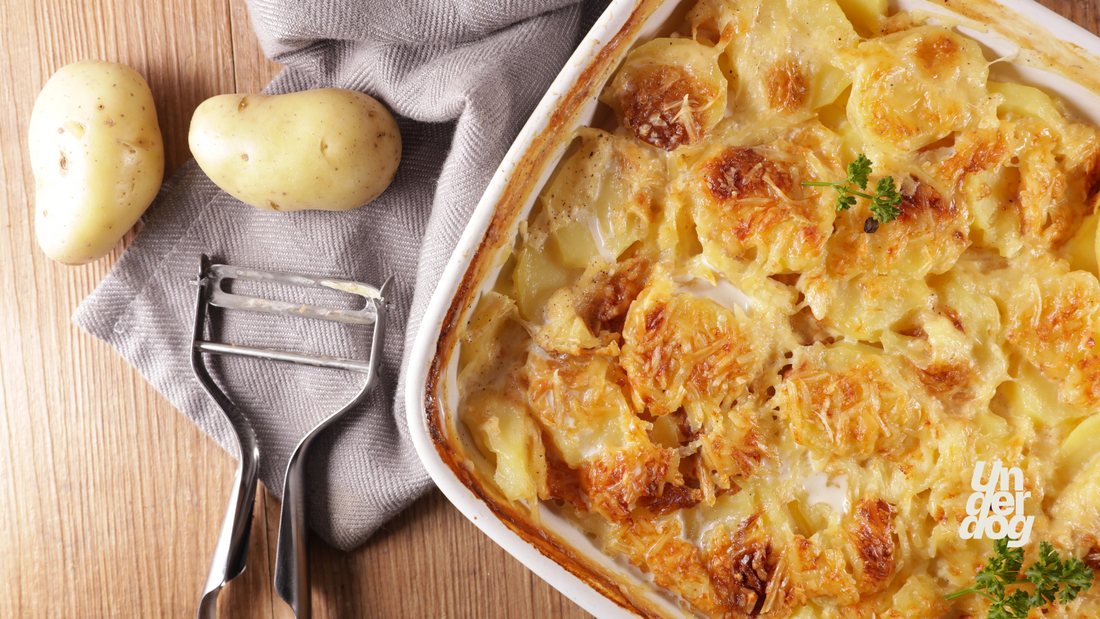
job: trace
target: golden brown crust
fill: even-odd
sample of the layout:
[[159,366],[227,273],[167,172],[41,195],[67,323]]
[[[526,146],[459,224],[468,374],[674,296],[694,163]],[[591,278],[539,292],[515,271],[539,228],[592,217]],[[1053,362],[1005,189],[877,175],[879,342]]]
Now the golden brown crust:
[[713,199],[724,202],[752,197],[773,198],[772,188],[781,193],[788,193],[795,187],[790,173],[776,162],[766,158],[753,148],[727,148],[701,165],[706,187]]
[[667,415],[683,406],[705,405],[727,410],[741,393],[748,381],[756,361],[747,322],[711,302],[683,294],[672,294],[670,281],[651,279],[651,287],[632,306],[624,328],[624,343],[621,362],[630,380],[636,411],[648,410],[653,415]]
[[785,273],[815,270],[822,260],[835,215],[832,199],[823,192],[804,187],[801,183],[834,174],[832,170],[833,161],[825,152],[834,145],[835,136],[819,125],[811,124],[791,131],[783,138],[755,146],[717,144],[706,150],[690,171],[687,184],[682,191],[683,198],[689,205],[704,246],[738,259],[754,261],[767,273]]
[[944,196],[932,186],[914,179],[902,184],[900,211],[897,219],[879,228],[874,234],[866,234],[863,223],[872,213],[865,207],[845,213],[839,220],[836,232],[829,241],[827,264],[830,276],[844,279],[860,273],[871,273],[909,278],[920,278],[930,273],[941,273],[949,269],[971,243],[969,236],[969,211],[954,198]]
[[884,500],[872,497],[861,500],[850,523],[848,537],[856,558],[855,562],[857,580],[860,590],[865,593],[880,590],[886,586],[896,570],[893,518],[895,511],[893,507]]
[[546,500],[560,500],[573,505],[577,510],[588,511],[583,488],[581,477],[578,471],[569,467],[565,462],[556,448],[552,446],[552,440],[547,437],[543,439],[543,443],[550,446],[545,453],[547,462],[546,495],[539,497]]
[[817,345],[796,351],[792,368],[784,377],[776,398],[780,414],[790,422],[792,438],[798,443],[831,454],[864,458],[874,455],[894,459],[915,446],[908,434],[931,421],[929,414],[909,392],[907,382],[892,361],[873,349],[859,348],[827,348]]
[[586,287],[582,288],[576,296],[574,303],[574,309],[583,320],[592,334],[597,336],[603,332],[621,332],[627,311],[634,300],[643,289],[650,266],[649,260],[644,257],[635,257],[599,272]]
[[953,37],[944,34],[942,35],[922,38],[915,47],[914,55],[926,73],[934,79],[941,77],[943,72],[951,70],[952,66],[957,63],[957,57],[961,51],[959,45]]
[[787,112],[794,112],[804,107],[809,93],[808,79],[798,64],[789,59],[778,63],[772,68],[767,80],[766,92],[768,105],[772,110]]
[[965,393],[972,383],[974,376],[974,368],[968,363],[953,363],[941,362],[922,367],[909,365],[915,369],[918,381],[932,394],[941,398],[948,399]]
[[674,468],[679,461],[670,450],[641,449],[635,452],[628,451],[605,455],[592,462],[585,463],[582,468],[582,486],[593,509],[614,522],[622,522],[628,519],[631,513],[641,500],[654,498],[667,486],[670,478],[675,478],[677,472]]
[[1078,360],[1095,346],[1095,325],[1100,307],[1100,284],[1095,277],[1082,273],[1065,273],[1061,276],[1041,262],[1030,266],[1041,269],[1036,277],[1024,274],[1014,283],[1012,294],[1008,301],[1008,318],[1005,335],[1006,341],[1019,347],[1026,358],[1054,380],[1062,380]]
[[646,496],[639,500],[638,504],[657,516],[664,516],[683,509],[688,509],[698,504],[702,498],[701,493],[696,489],[666,484],[658,496]]
[[847,563],[839,549],[824,550],[800,535],[795,535],[788,544],[784,553],[792,575],[792,591],[800,599],[823,597],[835,598],[838,603],[847,605],[857,601],[860,596],[852,576],[847,570]]
[[773,551],[771,542],[756,524],[761,514],[755,514],[739,524],[735,531],[729,536],[720,535],[709,549],[708,571],[714,584],[721,606],[733,617],[752,617],[758,615],[765,604],[769,582],[775,571],[777,557]]
[[638,139],[669,152],[682,145],[696,143],[700,136],[695,128],[704,125],[701,112],[696,110],[705,102],[717,97],[708,85],[696,81],[691,74],[668,65],[652,65],[641,69],[632,80],[632,88],[621,92],[618,97],[627,125]]

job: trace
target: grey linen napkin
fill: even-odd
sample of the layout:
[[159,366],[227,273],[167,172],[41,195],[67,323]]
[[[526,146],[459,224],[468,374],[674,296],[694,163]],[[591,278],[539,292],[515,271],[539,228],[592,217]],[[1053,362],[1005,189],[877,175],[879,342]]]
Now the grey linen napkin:
[[[278,213],[256,210],[223,193],[190,161],[166,183],[145,218],[145,225],[114,268],[74,314],[76,324],[115,347],[163,395],[224,448],[235,451],[231,430],[192,374],[188,356],[195,290],[188,282],[196,277],[201,252],[230,265],[331,276],[379,285],[391,274],[397,282],[384,356],[383,381],[370,398],[322,437],[309,464],[311,525],[327,542],[341,549],[352,549],[426,490],[431,483],[410,442],[402,393],[407,355],[431,295],[473,209],[514,138],[552,80],[606,4],[606,0],[416,1],[368,0],[250,0],[250,16],[266,54],[286,67],[263,92],[274,94],[324,87],[342,87],[370,93],[394,111],[403,137],[403,160],[391,187],[376,201],[355,211]],[[225,357],[213,357],[215,377],[256,428],[261,449],[260,477],[268,488],[279,494],[289,453],[309,429],[351,397],[362,378],[343,372]],[[358,358],[368,356],[370,329],[311,320],[287,319],[240,311],[225,313],[215,340]],[[260,288],[259,295],[333,305],[348,302],[341,296],[311,298],[306,292]]]

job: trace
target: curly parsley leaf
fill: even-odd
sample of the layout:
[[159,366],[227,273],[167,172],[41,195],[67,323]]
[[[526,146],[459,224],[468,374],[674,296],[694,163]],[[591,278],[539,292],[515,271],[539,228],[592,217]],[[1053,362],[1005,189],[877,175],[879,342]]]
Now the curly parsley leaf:
[[[1040,559],[1026,570],[1024,577],[1035,586],[1035,592],[1032,596],[1033,605],[1040,606],[1057,600],[1063,603],[1071,602],[1082,591],[1090,587],[1094,573],[1079,558],[1073,557],[1065,561],[1061,561],[1055,548],[1047,542],[1040,542]],[[1059,585],[1065,587],[1059,592]]]
[[843,182],[848,183],[853,183],[862,189],[866,189],[869,176],[872,170],[872,166],[871,162],[862,152],[856,159],[847,166],[848,178]]
[[1036,587],[1032,599],[1038,606],[1053,602],[1058,592],[1058,583],[1061,576],[1061,564],[1060,559],[1052,545],[1047,542],[1040,542],[1040,559],[1026,570],[1025,577]]
[[847,166],[847,178],[838,182],[802,182],[803,186],[833,187],[838,193],[835,205],[838,212],[847,210],[856,204],[857,196],[871,201],[870,209],[873,217],[878,223],[887,223],[897,218],[900,213],[901,196],[897,190],[893,177],[884,177],[878,181],[873,195],[865,193],[872,170],[872,162],[862,153],[856,159]]
[[[1007,539],[995,540],[993,555],[975,577],[975,586],[947,595],[946,599],[950,600],[971,593],[976,593],[990,600],[992,604],[987,615],[987,619],[1025,619],[1032,608],[1042,608],[1055,600],[1066,605],[1091,586],[1094,572],[1079,559],[1072,557],[1063,561],[1051,543],[1040,542],[1039,558],[1020,576],[1024,554],[1022,548],[1009,549]],[[1008,595],[1007,587],[1028,583],[1034,586],[1034,592],[1029,594],[1026,589],[1016,588]]]
[[994,608],[998,608],[1003,612],[1006,618],[1019,619],[1026,619],[1031,609],[1030,601],[1030,597],[1025,590],[1017,589],[1005,599],[1004,605],[997,607],[991,608],[990,617],[994,616],[992,612]]
[[900,207],[902,199],[896,188],[893,177],[889,176],[881,179],[877,182],[875,196],[870,207],[871,213],[879,223],[887,223],[897,218],[901,212]]

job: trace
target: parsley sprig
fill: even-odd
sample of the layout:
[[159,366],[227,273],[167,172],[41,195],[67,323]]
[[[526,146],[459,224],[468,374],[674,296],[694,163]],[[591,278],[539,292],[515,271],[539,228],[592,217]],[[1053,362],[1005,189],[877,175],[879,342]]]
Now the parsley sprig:
[[[1076,557],[1062,561],[1051,543],[1040,542],[1039,559],[1028,568],[1020,578],[1024,552],[1022,548],[1009,549],[1007,538],[995,541],[994,554],[975,577],[975,586],[947,595],[945,599],[950,600],[971,593],[977,593],[993,602],[986,619],[1024,619],[1032,608],[1040,608],[1056,600],[1063,604],[1067,604],[1076,598],[1078,594],[1090,587],[1094,576],[1093,570]],[[1016,588],[1008,595],[1007,587],[1028,583],[1034,585],[1034,592],[1029,594],[1026,589]]]
[[876,183],[874,195],[865,193],[872,170],[872,162],[862,153],[856,159],[847,166],[848,177],[840,182],[802,182],[803,186],[833,187],[837,191],[836,208],[838,212],[846,210],[855,205],[858,196],[871,201],[870,208],[873,219],[879,223],[887,223],[894,220],[900,215],[902,198],[898,191],[892,176],[883,177]]

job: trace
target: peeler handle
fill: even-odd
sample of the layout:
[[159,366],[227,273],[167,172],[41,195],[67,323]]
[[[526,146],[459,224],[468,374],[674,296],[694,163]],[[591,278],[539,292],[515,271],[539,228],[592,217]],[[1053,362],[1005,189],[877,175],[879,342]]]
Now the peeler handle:
[[[289,460],[285,474],[273,583],[274,590],[292,608],[296,619],[311,619],[311,587],[309,570],[306,472],[310,448],[316,438],[338,419],[360,402],[377,384],[379,376],[378,371],[385,334],[387,312],[385,302],[379,299],[370,299],[375,306],[377,318],[374,324],[370,359],[365,369],[366,379],[359,391],[344,407],[317,425],[298,443]],[[392,278],[382,286],[382,299],[386,298],[392,284]]]
[[246,567],[255,497],[258,480],[259,447],[255,434],[250,425],[212,378],[203,360],[202,352],[195,342],[203,341],[208,307],[206,296],[207,279],[203,275],[209,267],[209,258],[203,254],[199,280],[195,282],[198,286],[190,358],[192,368],[201,385],[213,399],[232,428],[239,455],[231,493],[217,541],[198,610],[198,619],[215,619],[217,612],[217,596],[225,584],[242,573]]
[[238,463],[230,496],[216,544],[198,614],[199,619],[215,619],[218,593],[226,583],[242,573],[246,566],[257,484],[258,462],[254,452],[245,449],[242,444],[241,457]]
[[311,587],[308,560],[308,526],[306,508],[305,468],[307,451],[317,433],[311,433],[298,444],[291,456],[287,467],[283,490],[274,579],[275,592],[292,608],[296,619],[309,619],[311,615]]
[[[306,472],[310,448],[314,441],[327,428],[364,398],[373,388],[378,378],[376,362],[380,353],[377,346],[374,351],[368,377],[358,394],[340,410],[313,428],[297,445],[288,462],[284,482],[273,583],[274,591],[292,608],[296,619],[311,619],[311,590],[308,549],[308,537]],[[376,336],[384,330],[384,318],[375,325]]]

